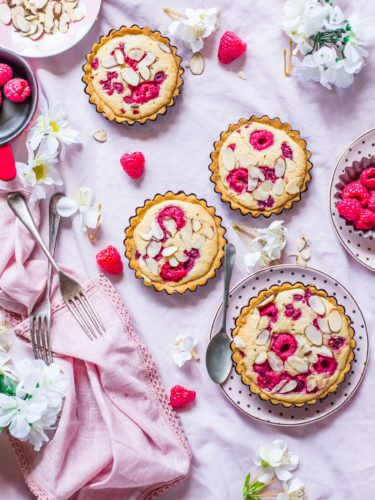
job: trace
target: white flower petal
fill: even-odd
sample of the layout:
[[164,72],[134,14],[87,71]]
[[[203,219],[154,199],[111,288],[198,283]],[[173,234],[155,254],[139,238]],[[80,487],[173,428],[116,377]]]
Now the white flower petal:
[[264,469],[258,478],[258,481],[265,483],[271,481],[274,476],[274,469],[270,467],[268,467]]
[[82,213],[82,219],[83,225],[91,229],[95,229],[98,223],[98,219],[101,214],[98,210],[93,208],[88,209]]
[[278,479],[282,481],[287,481],[292,478],[292,474],[283,466],[281,466],[275,469],[275,473]]
[[72,198],[66,196],[61,198],[60,199],[57,204],[56,209],[58,214],[62,217],[69,217],[74,214],[78,210],[79,206],[77,202]]
[[188,361],[192,359],[192,357],[190,353],[185,351],[177,351],[179,352],[174,352],[172,355],[173,360],[177,366],[181,367]]

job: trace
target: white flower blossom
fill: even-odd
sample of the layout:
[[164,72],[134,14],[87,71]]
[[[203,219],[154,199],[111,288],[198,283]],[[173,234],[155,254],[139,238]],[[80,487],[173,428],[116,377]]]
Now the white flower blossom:
[[282,221],[273,221],[268,227],[263,229],[253,228],[249,228],[249,230],[253,236],[253,238],[250,243],[250,252],[245,255],[245,264],[249,272],[252,272],[254,268],[262,268],[268,266],[272,261],[281,259],[282,251],[285,248],[287,235],[287,230]]
[[168,9],[165,9],[167,13],[169,12],[173,15],[178,18],[169,25],[168,30],[171,35],[178,37],[190,46],[191,50],[195,53],[200,51],[203,47],[205,39],[213,33],[217,28],[219,10],[216,8],[211,8],[206,10],[202,9],[195,9],[187,8],[183,14],[179,15]]
[[292,452],[288,452],[286,442],[282,440],[275,440],[266,445],[258,446],[256,456],[254,459],[254,463],[258,466],[262,467],[262,471],[258,478],[259,481],[266,483],[272,480],[275,474],[280,481],[289,481],[293,476],[290,471],[295,470],[298,465],[299,459],[297,454]]
[[1,348],[6,351],[11,347],[12,331],[12,325],[7,322],[8,321],[0,319],[0,348]]
[[197,344],[197,340],[194,336],[190,335],[179,335],[176,339],[174,344],[177,350],[172,355],[173,360],[178,367],[182,367],[186,362],[194,358],[194,359],[198,360],[199,358],[195,349]]
[[9,431],[11,435],[20,440],[23,441],[27,440],[30,434],[31,426],[34,423],[40,420],[43,412],[46,408],[46,402],[42,400],[34,401],[32,398],[28,399],[22,399],[16,396],[9,396],[4,394],[0,394],[0,428],[9,427]]
[[288,482],[283,482],[283,492],[279,493],[276,500],[303,500],[305,497],[305,492],[304,483],[298,478],[294,477]]
[[80,142],[79,136],[79,132],[69,127],[69,124],[66,119],[66,113],[62,104],[57,102],[48,107],[46,99],[42,96],[40,100],[40,113],[36,121],[29,134],[27,139],[31,147],[34,151],[39,147],[42,142],[45,142],[47,151],[52,155],[56,154],[60,143],[63,147],[71,144]]
[[16,163],[18,175],[26,187],[30,187],[33,191],[29,201],[32,202],[38,199],[42,199],[46,198],[46,186],[48,187],[54,185],[62,185],[62,181],[59,176],[55,168],[57,160],[56,153],[50,153],[43,142],[39,148],[35,153],[28,142],[27,144],[28,156],[28,160],[27,164],[19,162]]
[[82,187],[70,197],[67,196],[60,199],[57,205],[57,211],[61,217],[69,217],[79,211],[81,217],[82,227],[83,231],[87,227],[94,230],[98,225],[98,219],[100,224],[102,220],[101,212],[97,209],[93,207],[94,198],[92,190],[87,187]]
[[10,378],[14,380],[16,380],[16,376],[14,372],[13,368],[11,364],[11,357],[1,346],[0,351],[0,375],[3,375]]

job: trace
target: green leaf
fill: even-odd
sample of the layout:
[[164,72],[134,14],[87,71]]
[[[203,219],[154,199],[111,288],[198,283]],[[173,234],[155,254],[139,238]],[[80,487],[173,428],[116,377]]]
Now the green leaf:
[[262,467],[265,468],[269,467],[269,463],[263,460],[261,462]]
[[245,482],[246,483],[244,483],[246,487],[248,487],[250,480],[251,475],[250,472],[249,472],[246,477]]
[[15,396],[16,394],[16,389],[17,383],[12,379],[4,375],[0,375],[0,393],[3,393],[9,396]]
[[263,490],[263,489],[266,485],[265,483],[258,481],[251,485],[250,490],[252,494],[256,494]]

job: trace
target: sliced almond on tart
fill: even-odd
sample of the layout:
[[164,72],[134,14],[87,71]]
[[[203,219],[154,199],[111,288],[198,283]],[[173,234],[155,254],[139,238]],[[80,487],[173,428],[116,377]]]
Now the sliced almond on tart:
[[313,325],[308,325],[305,330],[305,334],[308,340],[314,345],[318,346],[322,345],[323,340],[322,335],[322,333]]
[[158,263],[152,258],[147,258],[145,261],[145,263],[147,267],[153,275],[157,275],[158,273]]
[[115,49],[113,54],[114,58],[119,65],[123,65],[125,63],[125,59],[123,51],[119,49]]
[[139,61],[141,60],[144,55],[144,51],[141,49],[137,48],[133,48],[128,51],[128,57],[133,60],[138,62]]
[[130,85],[132,86],[136,86],[139,84],[140,78],[138,73],[131,68],[127,67],[121,70],[121,75],[125,82]]
[[161,50],[166,53],[171,53],[171,50],[169,46],[163,43],[159,43],[158,45],[160,49]]
[[296,194],[300,191],[299,185],[299,181],[296,177],[295,179],[293,179],[287,184],[286,188],[286,192],[291,195]]
[[162,256],[165,257],[169,257],[173,255],[178,251],[178,247],[174,245],[167,247],[165,247],[162,251]]
[[288,357],[287,362],[289,366],[293,368],[296,372],[300,373],[304,373],[308,372],[309,368],[309,366],[307,362],[301,358],[293,355]]
[[309,299],[309,304],[310,306],[313,310],[315,312],[319,315],[324,315],[326,311],[326,309],[325,305],[323,301],[320,297],[316,295],[312,295]]
[[283,371],[284,366],[282,361],[273,351],[269,351],[267,354],[268,360],[271,367],[274,372],[279,373]]
[[234,168],[235,164],[235,155],[231,148],[227,147],[221,152],[221,156],[222,162],[223,165],[226,170],[230,171]]
[[263,330],[258,336],[256,341],[257,345],[266,345],[269,341],[270,336],[270,332],[267,330]]
[[279,178],[283,177],[285,175],[286,165],[285,161],[283,158],[279,158],[276,163],[275,166],[275,176]]
[[281,394],[285,394],[290,392],[294,390],[297,386],[297,381],[293,380],[289,380],[278,392]]
[[273,186],[272,190],[275,195],[280,196],[283,194],[284,190],[284,183],[282,179],[280,178],[276,180]]
[[159,241],[154,241],[153,239],[147,247],[147,253],[149,257],[155,257],[160,253],[161,247],[161,242]]
[[331,332],[336,333],[340,331],[342,327],[343,323],[342,317],[339,311],[335,309],[331,311],[328,315],[327,319],[329,328]]
[[267,354],[264,350],[257,355],[257,356],[254,362],[256,364],[263,364],[267,359]]

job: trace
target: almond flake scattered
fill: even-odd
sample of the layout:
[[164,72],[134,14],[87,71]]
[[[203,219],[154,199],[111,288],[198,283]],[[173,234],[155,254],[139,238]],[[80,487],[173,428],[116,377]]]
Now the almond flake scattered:
[[93,138],[98,142],[102,143],[107,141],[107,132],[104,130],[99,130],[93,134]]
[[205,66],[204,58],[200,52],[195,52],[197,53],[194,53],[190,61],[189,65],[191,73],[195,75],[199,75],[203,73]]
[[310,260],[311,256],[311,251],[309,245],[309,239],[305,236],[301,236],[297,238],[296,246],[297,248],[297,253],[290,253],[289,255],[296,258],[296,264],[302,266],[306,267],[307,265],[307,261]]
[[243,71],[239,71],[237,74],[239,78],[244,79],[242,80],[247,80],[247,76],[245,72]]

